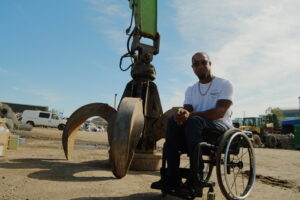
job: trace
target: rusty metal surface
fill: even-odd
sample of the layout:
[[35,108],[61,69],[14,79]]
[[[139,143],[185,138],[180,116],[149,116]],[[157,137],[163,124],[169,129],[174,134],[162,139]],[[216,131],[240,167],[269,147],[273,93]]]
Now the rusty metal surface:
[[148,153],[153,153],[156,149],[156,141],[154,135],[154,129],[153,125],[163,114],[162,108],[156,84],[151,81],[147,80],[142,80],[133,80],[128,83],[123,94],[123,98],[126,97],[140,97],[143,101],[143,111],[145,119],[145,123],[143,132],[142,137],[137,147],[136,152],[143,153],[141,152]]
[[156,142],[161,139],[166,137],[165,136],[167,127],[168,118],[172,116],[177,112],[178,108],[179,107],[173,107],[164,113],[160,118],[156,120],[153,126],[153,136]]
[[93,104],[88,104],[79,108],[71,115],[66,124],[66,126],[63,132],[62,141],[64,152],[67,159],[70,159],[74,148],[75,139],[76,139],[77,132],[82,123],[88,119],[88,118],[96,116],[99,116],[103,118],[107,121],[109,122],[110,118],[116,113],[116,110],[107,104],[99,103],[91,103]]
[[159,171],[162,165],[162,154],[161,152],[149,153],[137,153],[137,151],[134,155],[132,162],[130,166],[130,170],[145,171]]
[[141,137],[144,125],[144,121],[142,100],[139,98],[124,97],[119,106],[118,111],[114,118],[110,121],[108,131],[109,136],[111,139],[111,146],[109,154],[113,173],[117,178],[121,178],[125,176],[130,166],[134,153],[137,144]]
[[144,107],[145,125],[143,133],[142,139],[139,144],[136,152],[154,153],[156,149],[156,143],[154,125],[157,120],[163,115],[163,113],[159,96],[157,88],[155,83],[151,82],[148,82],[146,95]]

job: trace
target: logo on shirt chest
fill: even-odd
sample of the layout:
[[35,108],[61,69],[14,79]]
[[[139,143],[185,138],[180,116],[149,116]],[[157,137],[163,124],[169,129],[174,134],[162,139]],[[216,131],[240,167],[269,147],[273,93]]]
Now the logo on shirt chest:
[[209,93],[211,97],[212,96],[215,97],[219,96],[219,92],[214,91],[216,92],[213,91]]

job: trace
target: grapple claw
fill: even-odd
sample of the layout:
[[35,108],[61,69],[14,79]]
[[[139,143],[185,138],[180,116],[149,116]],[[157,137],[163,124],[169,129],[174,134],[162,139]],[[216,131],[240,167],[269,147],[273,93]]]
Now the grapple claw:
[[142,100],[139,98],[124,97],[119,106],[118,112],[116,114],[109,123],[108,132],[110,139],[110,143],[111,147],[109,153],[113,173],[117,178],[121,178],[125,176],[130,166],[134,153],[136,147],[141,137],[144,126],[144,120]]
[[64,151],[65,155],[68,160],[70,159],[74,148],[75,139],[79,128],[84,121],[91,117],[98,116],[100,116],[109,122],[110,118],[116,113],[116,110],[107,104],[99,103],[91,103],[93,104],[88,104],[83,106],[78,109],[71,115],[66,124],[66,126],[63,132],[62,141]]

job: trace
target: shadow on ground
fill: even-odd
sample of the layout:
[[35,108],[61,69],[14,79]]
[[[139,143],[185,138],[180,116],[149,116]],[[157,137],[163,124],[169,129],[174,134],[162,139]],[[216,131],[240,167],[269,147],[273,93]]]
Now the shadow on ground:
[[[27,176],[30,178],[41,180],[64,181],[82,182],[93,181],[103,181],[107,180],[116,179],[113,175],[106,177],[100,177],[94,176],[90,177],[86,176],[82,177],[75,175],[82,172],[97,171],[102,170],[111,172],[111,167],[108,160],[97,160],[89,161],[78,163],[71,163],[63,159],[48,159],[38,158],[32,159],[29,158],[25,159],[17,159],[9,160],[8,162],[0,163],[0,168],[15,169],[42,169],[32,173]],[[133,174],[137,175],[140,174],[145,174],[157,176],[161,176],[160,175],[159,171],[129,171],[128,174]]]
[[19,159],[9,160],[9,162],[4,163],[0,163],[0,168],[15,169],[42,169],[42,170],[29,174],[28,177],[30,178],[42,180],[63,181],[83,182],[88,181],[103,181],[107,180],[114,179],[113,175],[108,177],[79,177],[74,175],[81,172],[94,171],[100,170],[111,171],[110,165],[108,160],[92,161],[83,162],[79,163],[69,163],[62,159],[41,159],[35,158],[37,159]]
[[83,197],[71,199],[72,200],[142,200],[140,199],[147,200],[157,200],[162,198],[161,194],[159,193],[137,193],[139,194],[135,194],[124,197]]

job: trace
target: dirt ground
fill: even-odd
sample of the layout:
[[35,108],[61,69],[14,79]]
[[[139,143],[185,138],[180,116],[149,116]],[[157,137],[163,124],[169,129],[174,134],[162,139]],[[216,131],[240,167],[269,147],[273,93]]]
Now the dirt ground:
[[[107,136],[105,132],[79,132],[72,160],[66,160],[63,151],[61,143],[61,138],[62,132],[55,129],[35,128],[29,133],[25,133],[26,142],[16,150],[9,150],[6,157],[0,157],[0,200],[15,200],[58,199],[83,200],[94,199],[123,200],[128,199],[135,200],[142,199],[147,200],[162,199],[160,192],[150,188],[150,184],[159,179],[159,171],[129,171],[126,177],[120,179],[116,179],[111,172],[108,160],[108,153]],[[248,199],[251,200],[300,200],[300,150],[287,150],[255,148],[257,172],[257,177],[254,189]],[[216,183],[216,200],[224,199]],[[217,182],[214,170],[211,180]],[[205,189],[203,199],[205,200],[207,191]]]

